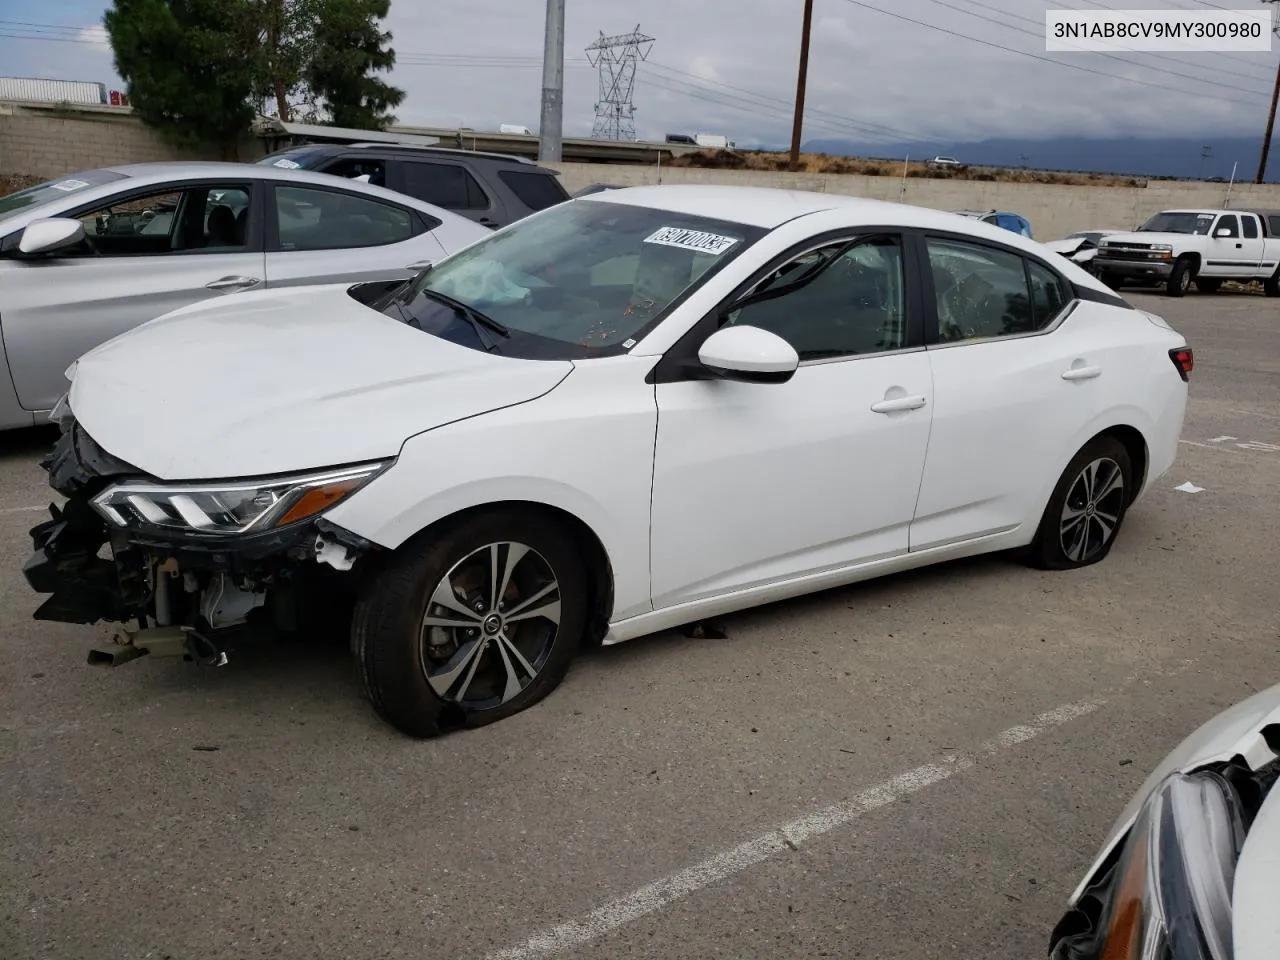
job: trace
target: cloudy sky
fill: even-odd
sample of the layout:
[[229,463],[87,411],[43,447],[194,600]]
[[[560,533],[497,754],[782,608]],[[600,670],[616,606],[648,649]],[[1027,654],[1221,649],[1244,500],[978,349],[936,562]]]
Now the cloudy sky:
[[[1262,0],[867,0],[815,0],[804,138],[844,138],[862,141],[966,141],[998,136],[1116,135],[1217,136],[1259,134],[1269,103],[1277,53],[1045,54],[1044,9],[1263,9]],[[788,143],[803,4],[801,0],[593,0],[590,4],[566,0],[565,135],[590,135],[598,79],[583,50],[601,34],[623,34],[636,28],[656,39],[635,80],[636,129],[641,137],[661,139],[666,132],[721,132],[740,143]],[[388,24],[399,59],[391,80],[409,93],[398,114],[402,123],[494,129],[502,122],[538,127],[544,12],[543,0],[393,0]],[[0,0],[0,75],[93,80],[120,87],[101,26],[105,0]]]

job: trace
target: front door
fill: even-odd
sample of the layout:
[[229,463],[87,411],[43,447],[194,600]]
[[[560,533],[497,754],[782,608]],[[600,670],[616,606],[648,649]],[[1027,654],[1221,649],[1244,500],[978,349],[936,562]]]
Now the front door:
[[[1220,215],[1210,234],[1199,275],[1207,277],[1248,277],[1257,272],[1263,253],[1263,242],[1259,234],[1256,217],[1248,214],[1242,216],[1233,213]],[[1251,233],[1252,237],[1245,235],[1246,225]]]
[[652,505],[652,576],[654,609],[905,553],[928,442],[933,395],[927,355],[914,344],[916,325],[910,318],[902,241],[899,236],[876,236],[858,241],[839,240],[792,258],[765,276],[755,290],[792,284],[807,271],[820,269],[816,278],[784,295],[736,310],[725,322],[762,327],[783,337],[797,349],[802,364],[786,384],[761,384],[712,379],[657,383],[659,409]]
[[16,391],[25,410],[49,410],[68,386],[63,371],[84,352],[141,323],[206,298],[259,286],[264,281],[264,256],[253,182],[218,184],[173,184],[134,192],[67,214],[84,222],[87,240],[79,247],[48,258],[8,260],[0,289],[3,338]]

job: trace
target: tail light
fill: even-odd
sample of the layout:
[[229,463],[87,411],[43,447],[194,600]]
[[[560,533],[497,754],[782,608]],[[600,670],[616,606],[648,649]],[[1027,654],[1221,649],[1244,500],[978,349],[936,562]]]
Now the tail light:
[[1169,355],[1184,382],[1189,381],[1189,376],[1194,366],[1194,359],[1193,350],[1189,347],[1170,349]]

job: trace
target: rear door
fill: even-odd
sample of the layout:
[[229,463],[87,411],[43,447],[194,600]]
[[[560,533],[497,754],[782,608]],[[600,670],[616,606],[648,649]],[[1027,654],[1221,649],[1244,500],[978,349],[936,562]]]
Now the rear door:
[[390,188],[468,218],[493,229],[504,226],[513,219],[496,193],[488,188],[462,163],[446,159],[412,159],[398,157],[390,172]]
[[87,240],[79,247],[47,257],[11,259],[6,265],[0,299],[3,338],[16,391],[24,409],[48,410],[67,387],[63,372],[79,355],[134,326],[199,300],[260,286],[265,280],[261,208],[261,181],[239,181],[180,181],[129,190],[66,213],[84,224]]
[[444,249],[431,231],[441,223],[415,210],[333,186],[272,183],[266,207],[266,280],[270,287],[401,279],[411,275],[444,255]]

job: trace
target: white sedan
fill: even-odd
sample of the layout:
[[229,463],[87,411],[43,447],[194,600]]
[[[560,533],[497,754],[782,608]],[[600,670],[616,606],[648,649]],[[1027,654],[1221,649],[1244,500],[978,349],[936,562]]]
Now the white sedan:
[[1079,268],[1010,231],[939,211],[825,194],[706,186],[658,186],[604,191],[538,212],[445,259],[391,292],[344,285],[248,293],[172,312],[90,351],[72,367],[70,393],[55,412],[64,434],[46,466],[67,503],[36,529],[26,578],[46,599],[37,618],[124,624],[89,660],[113,665],[149,652],[218,663],[258,631],[322,624],[351,597],[351,645],[372,705],[397,728],[416,737],[493,721],[532,705],[558,685],[580,645],[613,643],[767,602],[958,557],[1016,548],[1041,568],[1081,568],[1109,554],[1129,506],[1172,466],[1184,417],[1193,352],[1164,320],[1133,307]]

